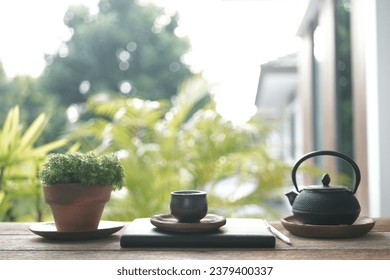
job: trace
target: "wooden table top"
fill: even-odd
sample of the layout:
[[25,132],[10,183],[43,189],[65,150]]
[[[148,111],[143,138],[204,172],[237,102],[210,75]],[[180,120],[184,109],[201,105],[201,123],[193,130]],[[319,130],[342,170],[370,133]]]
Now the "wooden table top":
[[288,245],[277,239],[275,248],[268,249],[234,248],[121,248],[119,241],[122,230],[106,238],[98,240],[78,241],[58,241],[48,240],[32,233],[29,229],[30,223],[12,223],[6,222],[0,223],[0,260],[73,260],[77,259],[94,260],[102,259],[107,260],[174,260],[181,259],[185,260],[192,259],[198,260],[211,259],[215,260],[232,259],[238,260],[269,259],[279,260],[290,259],[300,260],[337,259],[358,260],[381,259],[390,260],[390,218],[376,218],[375,227],[367,234],[361,237],[344,239],[314,239],[295,236],[284,229],[279,222],[271,223],[277,228],[288,236],[294,245]]

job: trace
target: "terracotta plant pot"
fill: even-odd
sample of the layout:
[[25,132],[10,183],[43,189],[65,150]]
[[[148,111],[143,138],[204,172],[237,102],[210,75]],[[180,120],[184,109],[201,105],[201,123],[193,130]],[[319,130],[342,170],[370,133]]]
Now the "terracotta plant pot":
[[44,185],[44,195],[46,203],[50,206],[57,229],[60,232],[70,232],[93,231],[97,229],[106,203],[110,198],[112,186],[108,185],[93,185],[71,184],[57,184],[53,185]]

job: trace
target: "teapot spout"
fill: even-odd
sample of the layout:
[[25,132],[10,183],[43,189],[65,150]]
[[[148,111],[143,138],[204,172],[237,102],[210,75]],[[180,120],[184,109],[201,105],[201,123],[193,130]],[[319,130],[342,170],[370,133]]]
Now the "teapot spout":
[[285,194],[287,197],[291,206],[294,204],[295,198],[296,198],[298,194],[296,192],[292,191],[290,192]]

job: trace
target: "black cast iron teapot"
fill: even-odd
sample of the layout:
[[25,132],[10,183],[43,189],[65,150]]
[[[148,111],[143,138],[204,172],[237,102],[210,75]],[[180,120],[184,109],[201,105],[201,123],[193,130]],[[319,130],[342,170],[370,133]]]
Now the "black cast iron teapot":
[[[305,224],[328,225],[353,224],[358,217],[361,209],[358,201],[354,195],[356,193],[361,177],[360,171],[358,166],[352,159],[345,155],[334,151],[316,151],[307,154],[297,161],[292,170],[292,181],[298,193],[290,192],[286,194],[292,207],[293,214],[297,220]],[[351,165],[355,174],[354,186],[351,192],[347,187],[339,186],[329,186],[330,180],[330,176],[326,173],[322,179],[323,186],[310,186],[299,189],[296,180],[296,173],[301,163],[310,158],[317,156],[323,156],[325,155],[339,157]]]

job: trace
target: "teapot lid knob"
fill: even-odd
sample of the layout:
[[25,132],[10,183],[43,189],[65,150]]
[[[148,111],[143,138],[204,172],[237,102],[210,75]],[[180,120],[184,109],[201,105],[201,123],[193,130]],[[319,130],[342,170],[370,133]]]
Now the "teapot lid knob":
[[329,187],[329,184],[331,180],[330,176],[329,176],[326,172],[323,176],[321,181],[324,187]]

